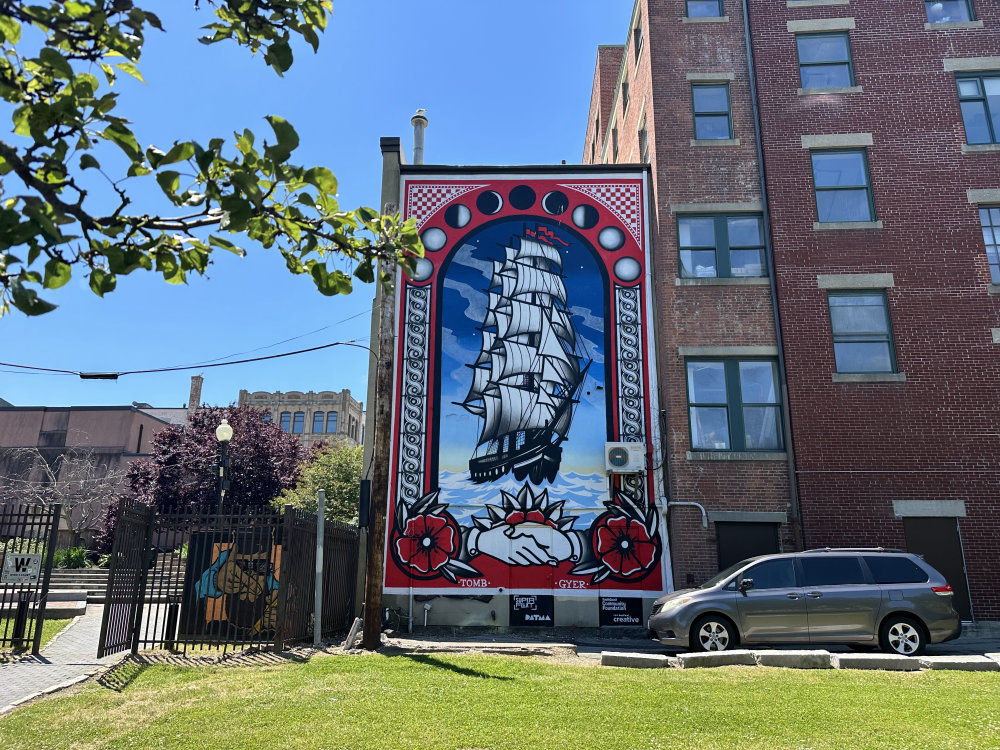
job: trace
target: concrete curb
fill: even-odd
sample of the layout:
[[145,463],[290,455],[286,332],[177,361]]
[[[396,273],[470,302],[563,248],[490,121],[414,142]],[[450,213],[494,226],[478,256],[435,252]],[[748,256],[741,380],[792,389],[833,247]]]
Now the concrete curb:
[[966,656],[928,656],[920,657],[919,661],[922,669],[933,670],[984,671],[1000,671],[1000,663],[986,656],[974,655]]
[[724,666],[756,666],[757,662],[752,651],[746,650],[733,650],[731,651],[682,654],[677,657],[678,664],[682,668],[708,668]]
[[921,671],[920,659],[900,655],[882,654],[838,654],[832,654],[831,660],[833,668],[891,671]]
[[833,667],[830,652],[823,650],[768,650],[752,652],[758,666],[762,666],[798,669],[829,669]]
[[667,656],[654,654],[602,651],[601,656],[601,666],[640,668],[663,668],[671,666],[671,661],[676,661]]

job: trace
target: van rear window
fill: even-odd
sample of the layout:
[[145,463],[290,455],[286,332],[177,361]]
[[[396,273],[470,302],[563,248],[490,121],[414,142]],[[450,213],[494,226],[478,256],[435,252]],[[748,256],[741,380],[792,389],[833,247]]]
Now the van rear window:
[[883,584],[914,583],[920,583],[929,581],[929,575],[912,561],[903,557],[881,556],[865,556],[865,560],[871,572],[876,583]]

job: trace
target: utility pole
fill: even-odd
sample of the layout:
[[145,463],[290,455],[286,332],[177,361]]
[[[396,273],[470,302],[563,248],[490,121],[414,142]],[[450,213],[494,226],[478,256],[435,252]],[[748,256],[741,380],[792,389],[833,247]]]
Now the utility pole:
[[[394,290],[388,293],[379,285],[376,290],[377,355],[374,400],[369,406],[374,412],[373,446],[370,466],[371,474],[370,516],[363,619],[364,623],[362,645],[363,649],[374,650],[381,646],[382,600],[391,441],[395,336],[394,314],[396,297]],[[383,157],[382,198],[382,213],[396,213],[400,193],[400,166],[402,162],[400,138],[380,138],[380,145]],[[383,263],[380,272],[396,275],[396,269],[391,263]]]

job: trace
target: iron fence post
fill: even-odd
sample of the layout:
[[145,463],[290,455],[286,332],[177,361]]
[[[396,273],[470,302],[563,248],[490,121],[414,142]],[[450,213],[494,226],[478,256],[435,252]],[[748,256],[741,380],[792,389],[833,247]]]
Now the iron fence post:
[[34,637],[32,647],[32,653],[37,656],[40,651],[42,627],[44,620],[55,550],[58,540],[59,522],[62,512],[62,504],[56,503],[50,507],[50,527],[49,538],[46,545],[43,578],[37,610]]
[[141,634],[141,621],[145,598],[146,586],[149,573],[149,567],[152,561],[149,557],[152,551],[152,535],[155,517],[155,507],[146,507],[146,527],[145,544],[140,561],[138,594],[133,615],[130,622],[133,628],[131,647],[131,655],[137,655]]
[[291,504],[286,504],[283,509],[281,570],[279,571],[277,613],[277,619],[275,633],[274,647],[276,651],[283,651],[283,643],[285,626],[286,600],[288,593],[288,579],[291,572],[291,567],[288,553],[293,533],[295,510]]

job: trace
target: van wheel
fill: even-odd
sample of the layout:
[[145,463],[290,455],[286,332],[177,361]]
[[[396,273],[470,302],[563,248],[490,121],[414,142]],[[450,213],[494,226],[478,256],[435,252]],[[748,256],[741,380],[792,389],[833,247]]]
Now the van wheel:
[[881,626],[879,640],[881,648],[884,652],[910,656],[917,656],[923,653],[926,646],[926,637],[922,627],[916,620],[902,616],[893,616],[886,619]]
[[734,625],[726,618],[714,615],[707,615],[699,618],[693,623],[689,643],[691,650],[707,652],[731,650],[739,645],[739,636]]

